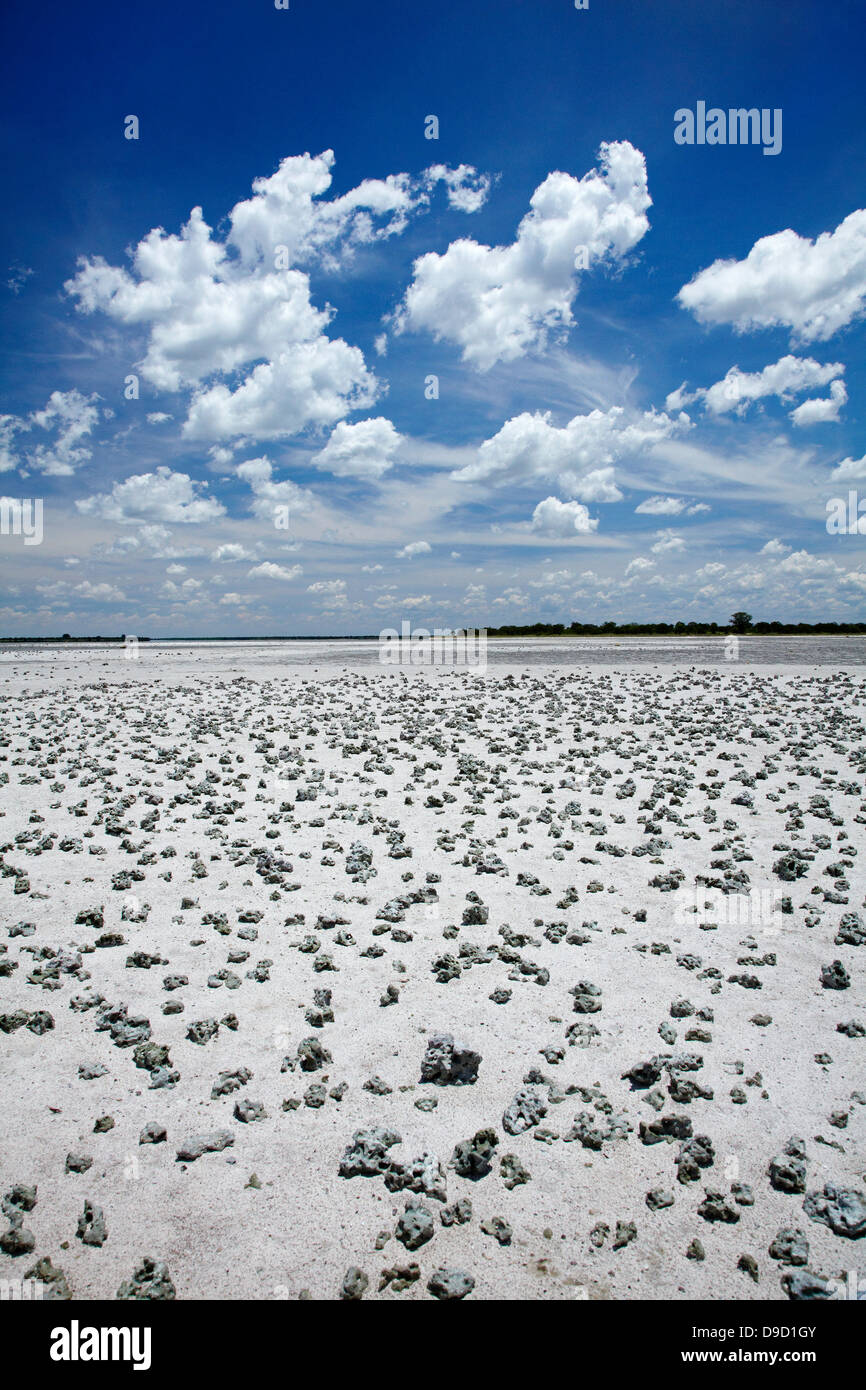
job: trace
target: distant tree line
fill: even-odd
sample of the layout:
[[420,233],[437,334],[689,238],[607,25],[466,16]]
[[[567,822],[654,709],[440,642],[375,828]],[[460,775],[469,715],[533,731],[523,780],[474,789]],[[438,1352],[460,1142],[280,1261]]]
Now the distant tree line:
[[[778,621],[754,621],[748,612],[738,611],[731,615],[728,624],[712,622],[626,622],[583,623],[575,621],[570,624],[539,623],[520,625],[507,625],[485,629],[489,637],[561,636],[724,636],[732,633],[747,635],[866,635],[866,622],[783,623]],[[78,636],[63,633],[62,637],[0,637],[1,643],[108,642],[123,642],[126,637]],[[302,637],[295,635],[202,637],[172,640],[225,641],[290,641],[335,640],[335,634],[312,635]],[[377,634],[358,635],[355,640],[377,640]],[[138,642],[149,642],[149,637],[139,637]],[[468,630],[454,628],[455,632]]]
[[[66,632],[62,636],[46,637],[0,637],[0,642],[29,644],[44,643],[89,643],[93,642],[122,643],[126,641],[126,634],[119,636],[87,635],[74,637]],[[152,640],[148,637],[138,637],[138,642],[147,642]]]
[[569,625],[545,623],[522,625],[509,625],[487,629],[488,637],[558,636],[723,636],[732,633],[747,635],[866,635],[866,622],[783,623],[778,621],[754,621],[749,613],[736,612],[727,625],[714,622],[633,622],[619,623],[608,621],[603,623],[573,622]]

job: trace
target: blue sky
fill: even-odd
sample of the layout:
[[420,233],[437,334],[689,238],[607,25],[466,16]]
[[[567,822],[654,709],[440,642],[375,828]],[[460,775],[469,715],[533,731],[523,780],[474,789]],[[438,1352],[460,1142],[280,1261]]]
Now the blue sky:
[[[374,632],[407,619],[420,626],[645,619],[725,621],[733,608],[780,620],[863,619],[866,588],[865,535],[827,533],[827,500],[866,492],[864,312],[866,305],[862,5],[798,0],[783,6],[632,0],[468,0],[420,5],[293,0],[285,12],[262,0],[121,8],[86,2],[75,7],[7,5],[3,21],[2,152],[7,210],[0,249],[0,466],[7,534],[0,535],[0,633],[128,632],[152,635]],[[778,154],[756,143],[677,143],[674,129],[701,103],[720,112],[765,110],[782,136]],[[15,505],[42,503],[41,543],[15,533]],[[138,139],[126,139],[127,116],[138,117]]]

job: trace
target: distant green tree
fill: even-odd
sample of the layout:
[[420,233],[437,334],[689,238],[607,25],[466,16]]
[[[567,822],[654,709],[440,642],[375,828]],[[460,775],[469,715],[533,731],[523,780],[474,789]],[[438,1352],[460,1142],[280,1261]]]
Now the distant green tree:
[[731,615],[730,622],[731,630],[735,633],[742,634],[748,632],[752,626],[752,615],[743,611],[737,611]]

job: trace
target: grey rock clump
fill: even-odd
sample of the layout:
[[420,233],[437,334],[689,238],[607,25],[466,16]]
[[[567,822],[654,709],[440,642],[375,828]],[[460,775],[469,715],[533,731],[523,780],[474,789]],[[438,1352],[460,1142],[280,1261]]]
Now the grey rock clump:
[[706,1221],[712,1223],[720,1222],[727,1224],[734,1224],[740,1220],[740,1213],[737,1209],[722,1193],[706,1188],[704,1199],[698,1208],[698,1213]]
[[393,1093],[393,1088],[379,1076],[374,1076],[363,1083],[362,1089],[374,1095],[388,1095]]
[[835,944],[840,945],[845,944],[855,946],[866,945],[866,927],[860,914],[856,912],[851,912],[843,915],[840,922],[839,930],[835,938]]
[[77,1154],[70,1153],[67,1154],[65,1162],[65,1173],[82,1173],[88,1170],[92,1165],[94,1161],[91,1155]]
[[637,1064],[628,1071],[622,1074],[621,1079],[629,1080],[633,1089],[648,1089],[659,1081],[662,1073],[662,1063],[660,1058],[654,1058]]
[[688,999],[677,999],[671,1003],[669,1011],[671,1016],[675,1018],[683,1018],[688,1017],[694,1014],[694,1007]]
[[548,1105],[542,1094],[525,1086],[516,1095],[504,1112],[502,1119],[503,1129],[509,1134],[513,1136],[524,1132],[538,1124],[547,1113]]
[[144,1256],[130,1279],[121,1284],[116,1295],[117,1300],[155,1301],[159,1300],[163,1301],[174,1300],[177,1294],[166,1264]]
[[83,1244],[100,1247],[105,1243],[108,1233],[102,1209],[94,1205],[87,1199],[84,1204],[84,1210],[78,1221],[76,1234]]
[[104,1003],[99,1006],[94,1027],[97,1032],[108,1031],[114,1044],[119,1048],[134,1047],[148,1040],[151,1035],[151,1028],[148,1019],[142,1016],[129,1016],[126,1004],[111,1006]]
[[655,1188],[649,1191],[646,1195],[645,1201],[650,1210],[657,1211],[674,1205],[674,1195],[667,1190]]
[[212,1018],[190,1022],[186,1035],[188,1040],[198,1045],[204,1045],[219,1033],[219,1023]]
[[769,1162],[768,1173],[771,1186],[778,1191],[793,1194],[805,1193],[806,1187],[806,1154],[804,1141],[794,1135],[786,1144],[782,1154],[776,1156]]
[[332,1061],[331,1053],[313,1036],[302,1040],[298,1045],[297,1052],[298,1063],[303,1071],[312,1072],[320,1069]]
[[46,1011],[39,1010],[31,1013],[26,1023],[26,1028],[37,1036],[42,1036],[46,1033],[54,1029],[54,1020],[51,1014]]
[[688,1104],[697,1099],[713,1100],[714,1094],[712,1090],[704,1087],[697,1083],[673,1074],[670,1079],[668,1093],[673,1101],[678,1104]]
[[150,1144],[158,1144],[166,1141],[167,1137],[167,1132],[165,1127],[158,1122],[152,1121],[147,1123],[140,1133],[139,1140],[139,1145]]
[[499,1216],[493,1216],[484,1220],[480,1224],[481,1231],[494,1237],[500,1245],[506,1246],[511,1244],[513,1232],[509,1223]]
[[24,1280],[36,1280],[43,1284],[42,1301],[65,1301],[71,1299],[72,1295],[64,1273],[61,1269],[54,1267],[49,1257],[42,1257],[25,1273]]
[[443,1226],[448,1227],[455,1225],[462,1225],[468,1223],[472,1217],[472,1205],[469,1198],[460,1198],[454,1203],[442,1209],[440,1213],[440,1221]]
[[348,1178],[359,1176],[376,1176],[382,1174],[390,1167],[391,1162],[387,1150],[402,1141],[399,1133],[382,1128],[355,1131],[350,1143],[341,1157],[338,1170],[341,1177]]
[[446,953],[434,959],[431,968],[438,983],[445,984],[454,979],[459,978],[462,972],[459,963],[453,955]]
[[866,1202],[862,1194],[853,1189],[844,1188],[833,1183],[826,1183],[822,1191],[811,1191],[803,1202],[803,1209],[812,1220],[825,1224],[837,1235],[851,1239],[858,1239],[866,1236]]
[[626,1140],[632,1127],[625,1115],[608,1116],[596,1110],[579,1112],[570,1131],[563,1136],[563,1142],[578,1141],[586,1149],[601,1151],[605,1142],[609,1140]]
[[602,1007],[601,996],[601,988],[587,981],[581,981],[569,991],[574,999],[573,1011],[580,1014],[586,1014],[600,1011]]
[[821,970],[820,979],[823,988],[834,990],[845,990],[849,988],[851,983],[850,976],[840,960],[835,960],[829,965],[824,965]]
[[435,1229],[432,1211],[421,1203],[410,1200],[397,1222],[396,1237],[408,1250],[414,1251],[432,1239]]
[[84,909],[78,912],[75,918],[75,925],[87,925],[97,929],[102,929],[104,925],[104,910],[102,905],[86,909]]
[[793,1269],[783,1275],[781,1281],[782,1287],[790,1300],[797,1301],[827,1300],[834,1297],[835,1287],[820,1275],[808,1269]]
[[634,1222],[625,1222],[617,1220],[617,1222],[613,1245],[613,1250],[624,1248],[637,1238],[637,1228]]
[[234,1144],[234,1137],[229,1130],[219,1130],[207,1134],[193,1136],[183,1142],[176,1155],[178,1161],[191,1162],[195,1161],[206,1153],[219,1152]]
[[23,1227],[23,1217],[19,1215],[14,1218],[10,1218],[11,1222],[9,1229],[0,1236],[0,1249],[4,1253],[11,1256],[18,1256],[31,1253],[35,1247],[35,1237],[29,1229]]
[[0,1014],[0,1031],[7,1035],[16,1031],[27,1023],[30,1015],[27,1011],[21,1010],[17,1010],[12,1013],[8,1013]]
[[346,1271],[341,1285],[340,1298],[346,1301],[361,1300],[369,1285],[369,1279],[365,1272],[356,1266],[352,1266]]
[[166,1066],[157,1066],[150,1070],[150,1078],[149,1089],[160,1089],[172,1087],[180,1080],[180,1073],[176,1070]]
[[483,904],[478,902],[471,904],[463,910],[462,921],[463,925],[481,925],[486,924],[489,918],[489,908]]
[[389,1286],[396,1292],[402,1292],[420,1279],[420,1266],[412,1262],[406,1265],[397,1265],[381,1270],[379,1287],[380,1292]]
[[510,1190],[531,1180],[531,1175],[517,1156],[511,1153],[500,1156],[500,1175],[505,1187]]
[[772,1258],[785,1265],[798,1266],[804,1266],[808,1263],[809,1249],[809,1243],[804,1233],[798,1229],[790,1228],[780,1228],[769,1247],[769,1253]]
[[233,1114],[240,1122],[247,1124],[267,1118],[267,1111],[261,1102],[253,1101],[247,1098],[243,1098],[235,1103]]
[[391,1191],[407,1190],[429,1196],[443,1202],[447,1199],[446,1176],[438,1159],[433,1154],[425,1153],[405,1164],[394,1160],[384,1174],[385,1186]]
[[462,1141],[455,1146],[451,1162],[458,1175],[473,1180],[477,1180],[492,1172],[492,1158],[499,1141],[495,1131],[488,1128],[476,1132],[472,1139]]
[[784,881],[794,881],[798,878],[802,877],[808,872],[808,858],[798,850],[791,850],[778,859],[773,865],[773,872]]
[[433,1297],[441,1301],[465,1299],[475,1288],[475,1280],[472,1275],[462,1270],[451,1268],[441,1268],[433,1271],[427,1286]]
[[[692,1138],[692,1122],[689,1116],[685,1115],[670,1114],[650,1122],[640,1121],[639,1126],[639,1135],[642,1143],[646,1145]],[[661,1096],[661,1104],[665,1103]]]
[[36,1207],[38,1187],[25,1184],[15,1184],[5,1195],[2,1200],[2,1209],[10,1220],[17,1218],[22,1213],[32,1211]]
[[171,1066],[171,1061],[168,1047],[149,1041],[136,1045],[133,1055],[134,1064],[140,1069],[152,1072],[164,1069],[169,1070]]
[[434,1034],[429,1040],[421,1066],[421,1082],[439,1085],[455,1085],[474,1084],[482,1058],[479,1054],[449,1033]]
[[351,845],[345,861],[345,872],[353,878],[363,880],[376,870],[371,870],[372,860],[372,852],[360,842],[356,842]]
[[702,1170],[712,1166],[715,1160],[715,1152],[711,1141],[708,1136],[699,1135],[687,1139],[683,1142],[676,1158],[677,1176],[679,1182],[684,1184],[698,1180]]
[[253,1074],[248,1068],[242,1067],[236,1070],[220,1072],[218,1081],[213,1084],[211,1092],[211,1098],[216,1099],[234,1092],[239,1089],[251,1079]]

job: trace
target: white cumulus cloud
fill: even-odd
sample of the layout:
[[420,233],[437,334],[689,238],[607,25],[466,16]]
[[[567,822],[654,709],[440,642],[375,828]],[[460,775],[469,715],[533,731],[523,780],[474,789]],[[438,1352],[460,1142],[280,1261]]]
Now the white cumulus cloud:
[[679,515],[687,505],[683,499],[669,496],[655,495],[645,499],[634,509],[637,514],[663,515]]
[[114,484],[111,493],[94,495],[76,502],[77,510],[83,514],[122,524],[128,524],[138,521],[195,524],[213,520],[225,514],[225,508],[217,499],[200,495],[206,484],[192,480],[189,475],[173,471],[165,466],[159,466],[155,472],[129,476],[126,480]]
[[838,464],[831,475],[832,481],[844,481],[848,479],[866,478],[866,454],[858,460],[848,456]]
[[843,381],[834,381],[831,385],[829,398],[808,399],[791,412],[791,419],[796,426],[804,427],[820,423],[834,422],[839,419],[839,412],[848,400],[848,394]]
[[645,557],[639,556],[630,561],[626,568],[626,576],[643,573],[651,569],[655,566],[655,562]]
[[101,312],[127,326],[148,332],[147,350],[137,369],[158,391],[196,391],[182,430],[188,438],[219,442],[242,438],[285,439],[309,427],[330,427],[351,411],[372,406],[379,388],[359,349],[327,333],[335,310],[315,307],[311,295],[308,265],[336,266],[362,245],[403,232],[412,213],[428,208],[434,184],[443,180],[453,205],[469,210],[482,203],[490,182],[468,165],[453,171],[441,165],[413,180],[407,173],[367,180],[334,200],[324,198],[332,182],[333,151],[285,158],[272,176],[254,180],[252,196],[230,209],[225,237],[216,236],[196,206],[178,235],[154,227],[135,247],[130,269],[110,265],[100,256],[84,257],[65,287],[83,313]]
[[256,557],[241,544],[237,543],[225,543],[215,548],[211,557],[214,562],[230,562],[251,560]]
[[325,447],[310,460],[317,467],[338,476],[349,476],[374,481],[391,468],[394,454],[402,442],[402,438],[388,418],[376,417],[353,424],[341,422],[335,427]]
[[791,550],[790,546],[784,543],[778,538],[773,538],[765,543],[760,553],[772,556],[781,556],[786,554]]
[[464,361],[483,371],[498,361],[511,361],[544,344],[551,332],[565,332],[573,323],[571,306],[578,291],[578,269],[591,269],[601,262],[619,262],[644,236],[649,226],[646,212],[650,205],[644,156],[627,141],[602,144],[599,168],[578,179],[564,172],[553,172],[536,188],[513,244],[493,247],[465,238],[452,242],[443,254],[427,253],[416,260],[412,279],[395,322],[396,329],[425,330],[460,347]]
[[616,501],[623,496],[614,484],[612,464],[625,457],[634,455],[669,437],[688,420],[684,415],[675,421],[665,414],[652,411],[628,420],[622,407],[613,407],[605,412],[598,410],[576,416],[562,428],[552,425],[549,413],[523,413],[507,421],[497,434],[480,446],[476,460],[451,475],[459,481],[473,482],[486,481],[498,486],[553,479],[561,491],[585,501]]
[[265,456],[243,462],[236,468],[237,475],[250,486],[253,495],[250,508],[254,515],[264,520],[273,520],[277,506],[288,507],[290,512],[303,513],[309,511],[312,505],[312,494],[290,480],[274,481],[271,461]]
[[[822,364],[813,359],[787,355],[756,373],[742,372],[738,366],[731,367],[723,379],[706,388],[698,388],[690,394],[685,383],[666,398],[666,408],[671,411],[701,400],[710,413],[717,416],[732,411],[742,415],[751,403],[766,397],[775,396],[786,402],[795,396],[833,382],[845,372],[845,364],[839,362]],[[838,404],[842,404],[847,397],[843,383],[839,381],[830,390],[840,397]]]
[[298,565],[287,567],[271,562],[264,562],[252,568],[247,573],[247,577],[259,577],[273,579],[288,582],[298,578],[302,573],[302,567]]
[[335,580],[321,580],[308,585],[306,591],[315,595],[335,596],[346,593],[346,581],[339,579]]
[[[98,256],[81,259],[76,275],[64,286],[83,313],[101,312],[130,327],[149,330],[148,348],[137,370],[158,390],[198,389],[183,430],[188,437],[218,441],[241,437],[285,438],[310,425],[332,425],[351,409],[368,407],[378,389],[359,349],[326,334],[334,311],[313,306],[308,275],[294,264],[342,236],[363,241],[372,206],[399,216],[408,197],[399,180],[365,188],[321,208],[310,203],[314,190],[330,184],[329,160],[304,158],[286,161],[272,180],[257,181],[254,197],[232,209],[227,239],[216,238],[197,207],[177,236],[156,227],[134,249],[131,270],[111,266]],[[248,373],[234,389],[212,378],[238,372]]]
[[652,552],[658,554],[662,554],[681,550],[685,548],[685,543],[684,539],[671,530],[657,532],[657,540],[651,547]]
[[487,198],[491,184],[490,176],[479,173],[473,166],[462,164],[454,170],[442,164],[429,167],[424,173],[431,186],[441,181],[445,183],[449,205],[454,209],[468,213],[473,213],[480,210]]
[[588,510],[582,503],[575,501],[563,502],[554,496],[550,496],[537,504],[534,510],[531,525],[533,531],[552,537],[573,537],[576,533],[583,534],[595,531],[598,526],[598,520],[590,517]]
[[370,408],[379,393],[375,377],[367,370],[361,350],[340,339],[331,340],[321,334],[277,352],[272,360],[258,364],[235,390],[222,383],[205,388],[193,397],[182,433],[190,439],[214,441],[247,437],[259,440],[276,440],[292,436],[309,427],[329,427],[350,411]]
[[395,553],[395,558],[401,559],[406,558],[412,558],[418,555],[423,554],[430,553],[432,548],[428,542],[422,540],[407,544],[402,549]]
[[11,471],[19,466],[19,460],[13,449],[14,436],[21,430],[29,427],[17,417],[10,414],[0,415],[0,472]]
[[788,229],[758,240],[744,260],[718,260],[695,276],[677,295],[680,304],[705,324],[729,324],[741,332],[782,326],[789,328],[795,341],[824,341],[863,313],[866,302],[866,210],[855,210],[834,231],[821,234],[813,241]]
[[12,454],[11,445],[15,433],[31,430],[33,424],[55,437],[48,443],[38,443],[25,454],[27,466],[51,476],[69,476],[92,457],[92,450],[83,443],[99,420],[99,410],[94,403],[100,398],[95,394],[86,397],[76,389],[65,392],[55,389],[44,408],[33,412],[26,420],[10,416],[0,416],[0,472],[18,466],[21,461]]

